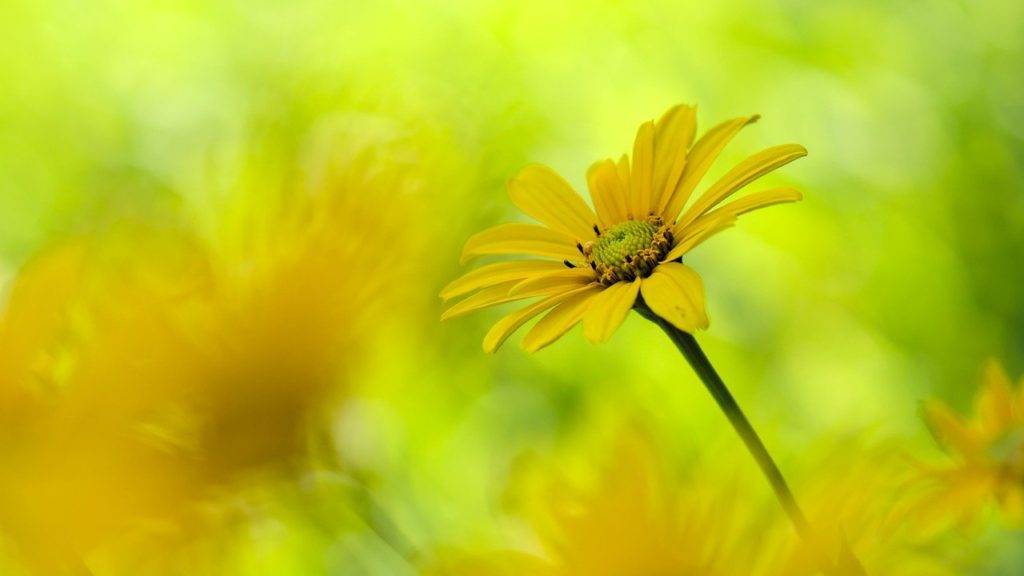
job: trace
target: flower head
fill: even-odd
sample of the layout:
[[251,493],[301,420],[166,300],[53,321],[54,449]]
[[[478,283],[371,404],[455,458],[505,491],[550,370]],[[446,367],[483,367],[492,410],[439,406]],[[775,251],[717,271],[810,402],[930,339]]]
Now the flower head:
[[934,489],[918,511],[926,516],[941,519],[950,517],[969,522],[993,500],[1009,521],[1024,521],[1024,378],[1015,391],[1006,372],[998,362],[993,360],[985,367],[981,389],[976,398],[975,413],[972,419],[963,419],[942,402],[932,402],[926,406],[926,418],[934,434],[956,461],[952,465],[926,468],[925,477],[931,482]]
[[484,338],[484,349],[493,353],[509,335],[537,315],[545,314],[523,339],[523,347],[532,352],[549,345],[582,320],[586,337],[595,343],[608,339],[640,297],[653,312],[681,330],[691,333],[708,326],[702,281],[696,272],[682,262],[684,255],[707,238],[731,226],[739,215],[765,206],[799,200],[800,192],[790,188],[769,189],[722,205],[725,200],[752,181],[806,154],[804,147],[794,144],[771,147],[744,160],[687,205],[697,185],[728,142],[757,116],[741,117],[718,124],[695,142],[696,107],[678,104],[657,120],[640,125],[631,157],[624,154],[618,162],[609,159],[595,163],[586,174],[594,210],[555,171],[543,166],[528,166],[507,183],[513,204],[543,225],[519,223],[499,225],[469,238],[463,250],[463,260],[478,256],[524,254],[532,259],[496,262],[470,272],[446,286],[440,294],[445,300],[467,296],[446,310],[442,318],[450,318],[493,305],[535,297],[537,301],[501,319]]

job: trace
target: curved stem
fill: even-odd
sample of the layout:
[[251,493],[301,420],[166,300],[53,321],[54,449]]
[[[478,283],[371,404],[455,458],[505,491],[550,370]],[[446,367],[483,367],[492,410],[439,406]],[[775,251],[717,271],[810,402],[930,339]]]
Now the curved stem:
[[830,560],[818,547],[810,524],[798,504],[782,473],[744,413],[692,334],[680,330],[653,312],[641,299],[634,305],[637,312],[663,329],[697,374],[746,446],[770,484],[775,494],[798,534],[803,539],[823,574],[827,576],[867,576],[863,566],[850,549],[844,537],[839,561]]
[[680,351],[697,374],[744,443],[770,484],[777,498],[800,536],[810,543],[812,536],[810,524],[800,508],[782,473],[753,427],[697,342],[691,334],[682,331],[654,313],[643,302],[638,302],[636,308],[639,313],[662,328]]

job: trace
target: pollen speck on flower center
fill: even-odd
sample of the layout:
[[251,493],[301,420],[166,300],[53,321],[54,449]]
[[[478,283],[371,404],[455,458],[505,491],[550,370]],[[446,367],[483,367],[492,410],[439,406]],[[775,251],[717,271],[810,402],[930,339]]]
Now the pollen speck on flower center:
[[671,248],[672,236],[670,227],[665,225],[660,217],[652,216],[645,220],[629,220],[612,226],[599,235],[597,240],[587,245],[585,255],[590,263],[598,273],[601,284],[610,285],[620,281],[631,281],[637,277],[647,277]]

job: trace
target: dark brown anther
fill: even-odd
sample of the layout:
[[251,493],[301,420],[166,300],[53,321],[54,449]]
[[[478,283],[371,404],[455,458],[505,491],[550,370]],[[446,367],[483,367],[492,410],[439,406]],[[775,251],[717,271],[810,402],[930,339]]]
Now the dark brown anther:
[[583,247],[581,243],[577,242],[576,246],[578,250],[582,255],[583,253]]
[[590,263],[591,268],[595,271],[597,270],[596,263],[593,261],[588,262]]
[[601,234],[599,227],[596,224],[592,226],[594,231],[599,237]]
[[566,267],[572,269],[577,267],[567,259],[562,261],[564,262],[563,263]]

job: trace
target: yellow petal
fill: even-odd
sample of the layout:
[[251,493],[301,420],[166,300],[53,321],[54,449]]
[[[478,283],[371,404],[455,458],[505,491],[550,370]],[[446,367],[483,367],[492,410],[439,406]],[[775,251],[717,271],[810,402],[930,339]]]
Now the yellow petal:
[[751,116],[738,118],[724,122],[714,127],[702,136],[693,146],[688,153],[685,167],[678,185],[667,202],[662,217],[668,222],[673,221],[685,205],[696,186],[724,148],[739,131],[745,126],[756,121],[760,116]]
[[7,411],[16,409],[15,399],[25,398],[21,388],[38,357],[48,350],[64,330],[69,309],[80,289],[88,253],[84,242],[74,241],[60,245],[46,251],[27,264],[25,268],[6,293],[3,312],[0,316],[0,416],[7,416]]
[[596,281],[596,274],[590,267],[569,269],[564,267],[560,270],[556,271],[523,280],[509,291],[510,295],[530,292],[534,292],[558,286],[575,287],[587,285]]
[[632,282],[620,282],[612,285],[593,298],[584,317],[584,336],[592,342],[597,343],[606,341],[625,319],[635,302],[640,286],[640,281],[636,280]]
[[623,190],[625,191],[626,219],[635,219],[635,214],[630,190],[631,184],[630,169],[630,161],[628,155],[623,154],[616,166],[619,178],[622,183]]
[[690,224],[681,220],[672,227],[676,245],[662,261],[671,261],[681,256],[712,236],[734,225],[737,217],[743,214],[772,205],[797,201],[803,198],[799,191],[789,188],[779,188],[753,194],[727,204],[706,213]]
[[441,320],[445,320],[463,315],[476,310],[514,300],[508,296],[509,290],[521,281],[518,280],[511,280],[499,284],[484,288],[453,305],[443,312],[441,316]]
[[597,236],[593,229],[597,222],[596,216],[583,200],[564,179],[548,167],[537,165],[527,167],[508,182],[508,192],[514,204],[525,213],[552,228],[563,232],[575,238],[572,244],[580,240],[592,240]]
[[502,318],[486,334],[483,343],[483,348],[486,353],[494,353],[508,337],[516,330],[532,318],[570,297],[588,288],[584,287],[578,289],[556,294],[514,312]]
[[981,448],[976,437],[976,433],[967,427],[958,416],[945,405],[937,402],[932,402],[925,405],[925,412],[926,420],[934,436],[944,445],[948,447],[961,456],[968,460],[973,460],[979,455]]
[[600,287],[595,285],[568,298],[544,316],[525,336],[521,346],[527,351],[533,353],[552,343],[563,335],[580,321],[588,308],[591,299],[602,291]]
[[772,171],[799,158],[806,156],[807,152],[804,147],[796,144],[789,144],[772,147],[747,158],[731,170],[717,182],[708,189],[686,212],[678,221],[683,224],[694,220],[726,198],[751,182]]
[[654,146],[654,127],[653,122],[645,122],[638,130],[634,144],[629,194],[631,199],[631,206],[635,218],[640,219],[644,218],[650,213],[652,204],[652,193],[651,186],[653,178]]
[[577,242],[574,237],[564,233],[537,225],[515,223],[500,225],[480,232],[469,239],[463,249],[462,262],[481,255],[524,254],[553,258],[575,260],[581,255],[575,246]]
[[537,296],[546,296],[579,288],[590,283],[593,279],[572,279],[559,277],[547,282],[541,282],[523,287],[523,282],[531,281],[514,280],[485,288],[454,304],[441,315],[441,320],[447,320],[465,315],[485,307]]
[[558,262],[543,260],[517,260],[490,264],[466,273],[443,288],[439,296],[446,300],[471,292],[477,289],[513,280],[521,280],[539,274],[558,271],[565,269],[565,264]]
[[680,263],[670,262],[658,266],[650,276],[642,281],[641,292],[645,302],[653,312],[679,329],[689,333],[708,328],[709,323],[705,307],[704,289],[700,277],[692,268]]
[[601,228],[605,229],[627,219],[627,189],[620,178],[617,167],[614,161],[609,159],[593,164],[587,173],[588,186],[594,203]]
[[1001,364],[995,360],[989,360],[984,369],[983,386],[977,401],[976,412],[979,419],[979,426],[983,435],[991,439],[1001,435],[1011,428],[1014,422],[1014,395],[1010,379]]
[[968,467],[959,470],[949,478],[947,487],[942,494],[942,504],[947,507],[947,516],[960,517],[960,528],[966,529],[977,520],[978,514],[988,505],[994,494],[998,481],[998,475],[990,468],[982,468]]
[[735,224],[736,219],[734,215],[726,213],[718,215],[707,215],[686,227],[680,230],[674,230],[675,245],[663,259],[663,262],[669,262],[679,258],[705,240]]
[[654,154],[654,177],[652,198],[657,198],[656,202],[652,200],[653,211],[659,214],[663,213],[665,208],[672,196],[687,161],[687,153],[693,142],[696,129],[696,108],[692,106],[678,105],[667,111],[657,123],[655,129]]
[[752,194],[725,204],[720,207],[706,213],[703,217],[714,217],[725,214],[737,216],[759,209],[773,205],[798,201],[802,199],[802,193],[792,188],[776,188]]

